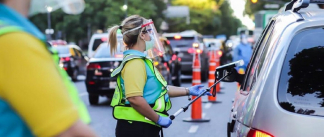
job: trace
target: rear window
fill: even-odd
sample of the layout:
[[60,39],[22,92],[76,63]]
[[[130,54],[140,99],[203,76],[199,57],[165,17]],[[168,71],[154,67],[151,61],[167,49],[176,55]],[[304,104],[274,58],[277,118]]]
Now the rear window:
[[194,41],[194,37],[181,37],[180,39],[176,39],[173,37],[168,37],[166,38],[170,41],[170,45],[173,47],[191,47]]
[[70,54],[70,50],[69,47],[65,46],[56,46],[52,48],[56,49],[59,55],[59,56],[66,55]]
[[297,34],[293,39],[289,47],[284,63],[280,77],[278,91],[278,100],[281,107],[288,111],[300,114],[307,115],[324,116],[324,61],[324,30],[321,26],[321,28],[314,28],[305,30]]
[[[94,56],[92,57],[97,58],[110,58],[112,57],[110,53],[110,46],[109,48],[107,43],[102,43],[104,44],[101,44],[95,52]],[[118,47],[116,54],[115,52],[115,54],[122,55],[122,51],[121,53]],[[119,43],[118,46],[119,48]]]
[[101,39],[95,39],[93,45],[92,50],[94,51],[98,48],[100,44],[105,43],[103,42],[106,42]]

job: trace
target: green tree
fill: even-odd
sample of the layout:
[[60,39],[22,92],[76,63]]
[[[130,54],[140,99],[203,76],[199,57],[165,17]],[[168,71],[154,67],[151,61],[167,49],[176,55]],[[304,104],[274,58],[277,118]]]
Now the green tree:
[[[60,10],[55,11],[51,13],[51,17],[52,27],[56,32],[62,31],[67,41],[78,41],[87,38],[88,30],[90,28],[91,33],[95,32],[99,29],[105,31],[110,27],[114,25],[119,25],[125,17],[125,11],[122,10],[122,6],[124,5],[124,1],[118,0],[85,0],[86,3],[84,12],[78,15],[69,15],[65,14]],[[161,0],[153,0],[149,1],[143,0],[128,0],[127,16],[136,14],[140,15],[144,17],[153,19],[156,25],[159,25],[162,21],[164,17],[161,12],[167,7]],[[47,14],[39,14],[31,18],[31,20],[39,29],[44,31],[47,27]]]
[[254,13],[258,12],[256,11],[264,10],[268,10],[264,8],[265,4],[279,4],[281,8],[283,5],[284,7],[284,3],[292,1],[290,0],[258,0],[258,2],[256,3],[252,3],[251,0],[246,0],[245,10],[244,13],[252,17],[253,17]]
[[189,7],[190,11],[190,23],[188,26],[185,22],[184,18],[174,18],[168,19],[169,27],[169,32],[177,32],[192,29],[203,34],[210,34],[214,35],[221,34],[226,34],[227,36],[231,35],[236,34],[236,29],[242,25],[240,21],[232,15],[234,11],[230,7],[229,2],[222,0],[204,0],[200,1],[188,0],[173,0],[172,3],[174,5],[184,5]]

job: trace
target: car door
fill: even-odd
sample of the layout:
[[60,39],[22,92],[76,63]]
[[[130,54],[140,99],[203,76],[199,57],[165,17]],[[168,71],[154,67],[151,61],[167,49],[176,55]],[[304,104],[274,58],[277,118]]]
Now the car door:
[[[262,59],[265,55],[267,48],[267,42],[268,42],[273,30],[274,26],[274,21],[271,21],[270,23],[263,32],[257,44],[257,47],[253,53],[246,72],[245,73],[245,79],[242,85],[239,90],[235,93],[235,97],[233,105],[231,111],[230,119],[228,129],[228,134],[232,134],[230,132],[236,131],[235,130],[234,126],[238,121],[239,123],[238,118],[239,116],[240,118],[243,111],[245,104],[246,106],[245,101],[254,85],[257,79],[258,74],[262,66],[262,64],[260,67],[260,59]],[[236,136],[238,135],[233,135]]]

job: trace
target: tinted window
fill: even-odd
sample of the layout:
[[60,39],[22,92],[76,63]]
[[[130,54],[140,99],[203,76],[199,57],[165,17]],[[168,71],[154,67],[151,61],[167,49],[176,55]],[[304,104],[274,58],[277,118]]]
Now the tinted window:
[[263,33],[262,37],[258,43],[258,47],[256,51],[255,51],[251,60],[249,66],[247,70],[246,77],[246,81],[245,81],[243,90],[246,91],[250,91],[253,87],[255,82],[262,67],[263,62],[265,58],[267,50],[268,50],[269,46],[268,44],[270,43],[269,40],[272,33],[273,27],[274,22],[271,22],[268,27],[267,27]]
[[65,46],[57,46],[53,48],[56,49],[58,52],[59,56],[64,55],[70,54],[70,51],[69,47]]
[[194,37],[183,37],[180,39],[174,39],[174,37],[168,37],[166,38],[170,41],[170,45],[173,47],[191,47],[194,41]]
[[[105,44],[101,44],[95,52],[94,57],[95,58],[110,58],[112,57],[110,53],[110,46],[109,48],[107,43],[103,43]],[[119,50],[119,49],[118,47],[116,55],[117,54],[122,54],[122,52],[118,52]],[[117,46],[119,47],[119,45]]]
[[105,42],[100,39],[95,39],[93,45],[92,49],[93,51],[97,49],[99,45],[103,43],[103,42]]
[[311,28],[303,31],[297,34],[293,39],[289,46],[289,48],[285,58],[282,70],[280,77],[278,91],[278,99],[281,107],[291,112],[307,115],[311,115],[324,116],[324,61],[324,32],[323,28]]

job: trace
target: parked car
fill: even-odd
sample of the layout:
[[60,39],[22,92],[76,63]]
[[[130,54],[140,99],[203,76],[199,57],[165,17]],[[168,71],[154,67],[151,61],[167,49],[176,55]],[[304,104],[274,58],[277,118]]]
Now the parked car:
[[[235,97],[227,127],[228,136],[239,137],[253,137],[257,136],[278,137],[316,137],[324,135],[324,131],[322,128],[324,125],[324,84],[323,86],[324,68],[323,64],[324,58],[324,14],[323,10],[309,10],[297,11],[307,6],[309,1],[297,1],[303,3],[301,7],[296,4],[292,6],[294,3],[288,4],[287,10],[279,14],[272,18],[256,44],[255,50],[248,67],[240,90],[236,92]],[[234,73],[231,77],[226,80],[227,82],[234,81],[238,74]],[[296,10],[291,8],[296,6]]]
[[110,53],[110,48],[108,47],[108,43],[102,43],[97,49],[94,53],[94,54],[92,58],[91,57],[88,63],[86,68],[87,70],[85,83],[89,97],[89,101],[91,105],[95,105],[98,104],[99,98],[99,96],[105,96],[111,99],[114,93],[117,78],[115,77],[111,77],[111,72],[121,64],[123,58],[123,54],[121,52],[117,52],[113,57]]
[[181,73],[185,75],[192,75],[193,56],[195,52],[199,51],[200,55],[201,71],[201,79],[202,81],[206,81],[208,79],[209,65],[208,49],[206,48],[204,44],[202,35],[193,30],[187,30],[189,31],[185,31],[178,33],[164,33],[162,36],[167,38],[170,42],[171,48],[172,46],[173,51],[178,52],[177,56],[181,58]]
[[85,73],[85,67],[87,63],[88,59],[88,57],[82,53],[82,51],[80,47],[76,45],[53,45],[53,47],[58,53],[59,58],[60,56],[59,66],[65,70],[68,74],[71,77],[72,81],[77,81],[78,74],[79,75],[84,75]]
[[166,67],[169,71],[171,75],[171,82],[168,84],[172,85],[171,84],[175,86],[181,86],[181,58],[179,57],[178,56],[179,53],[177,51],[175,52],[172,48],[170,44],[170,41],[168,40],[164,37],[160,37],[160,39],[163,45],[165,52],[165,54],[161,56],[160,57],[161,61]]

